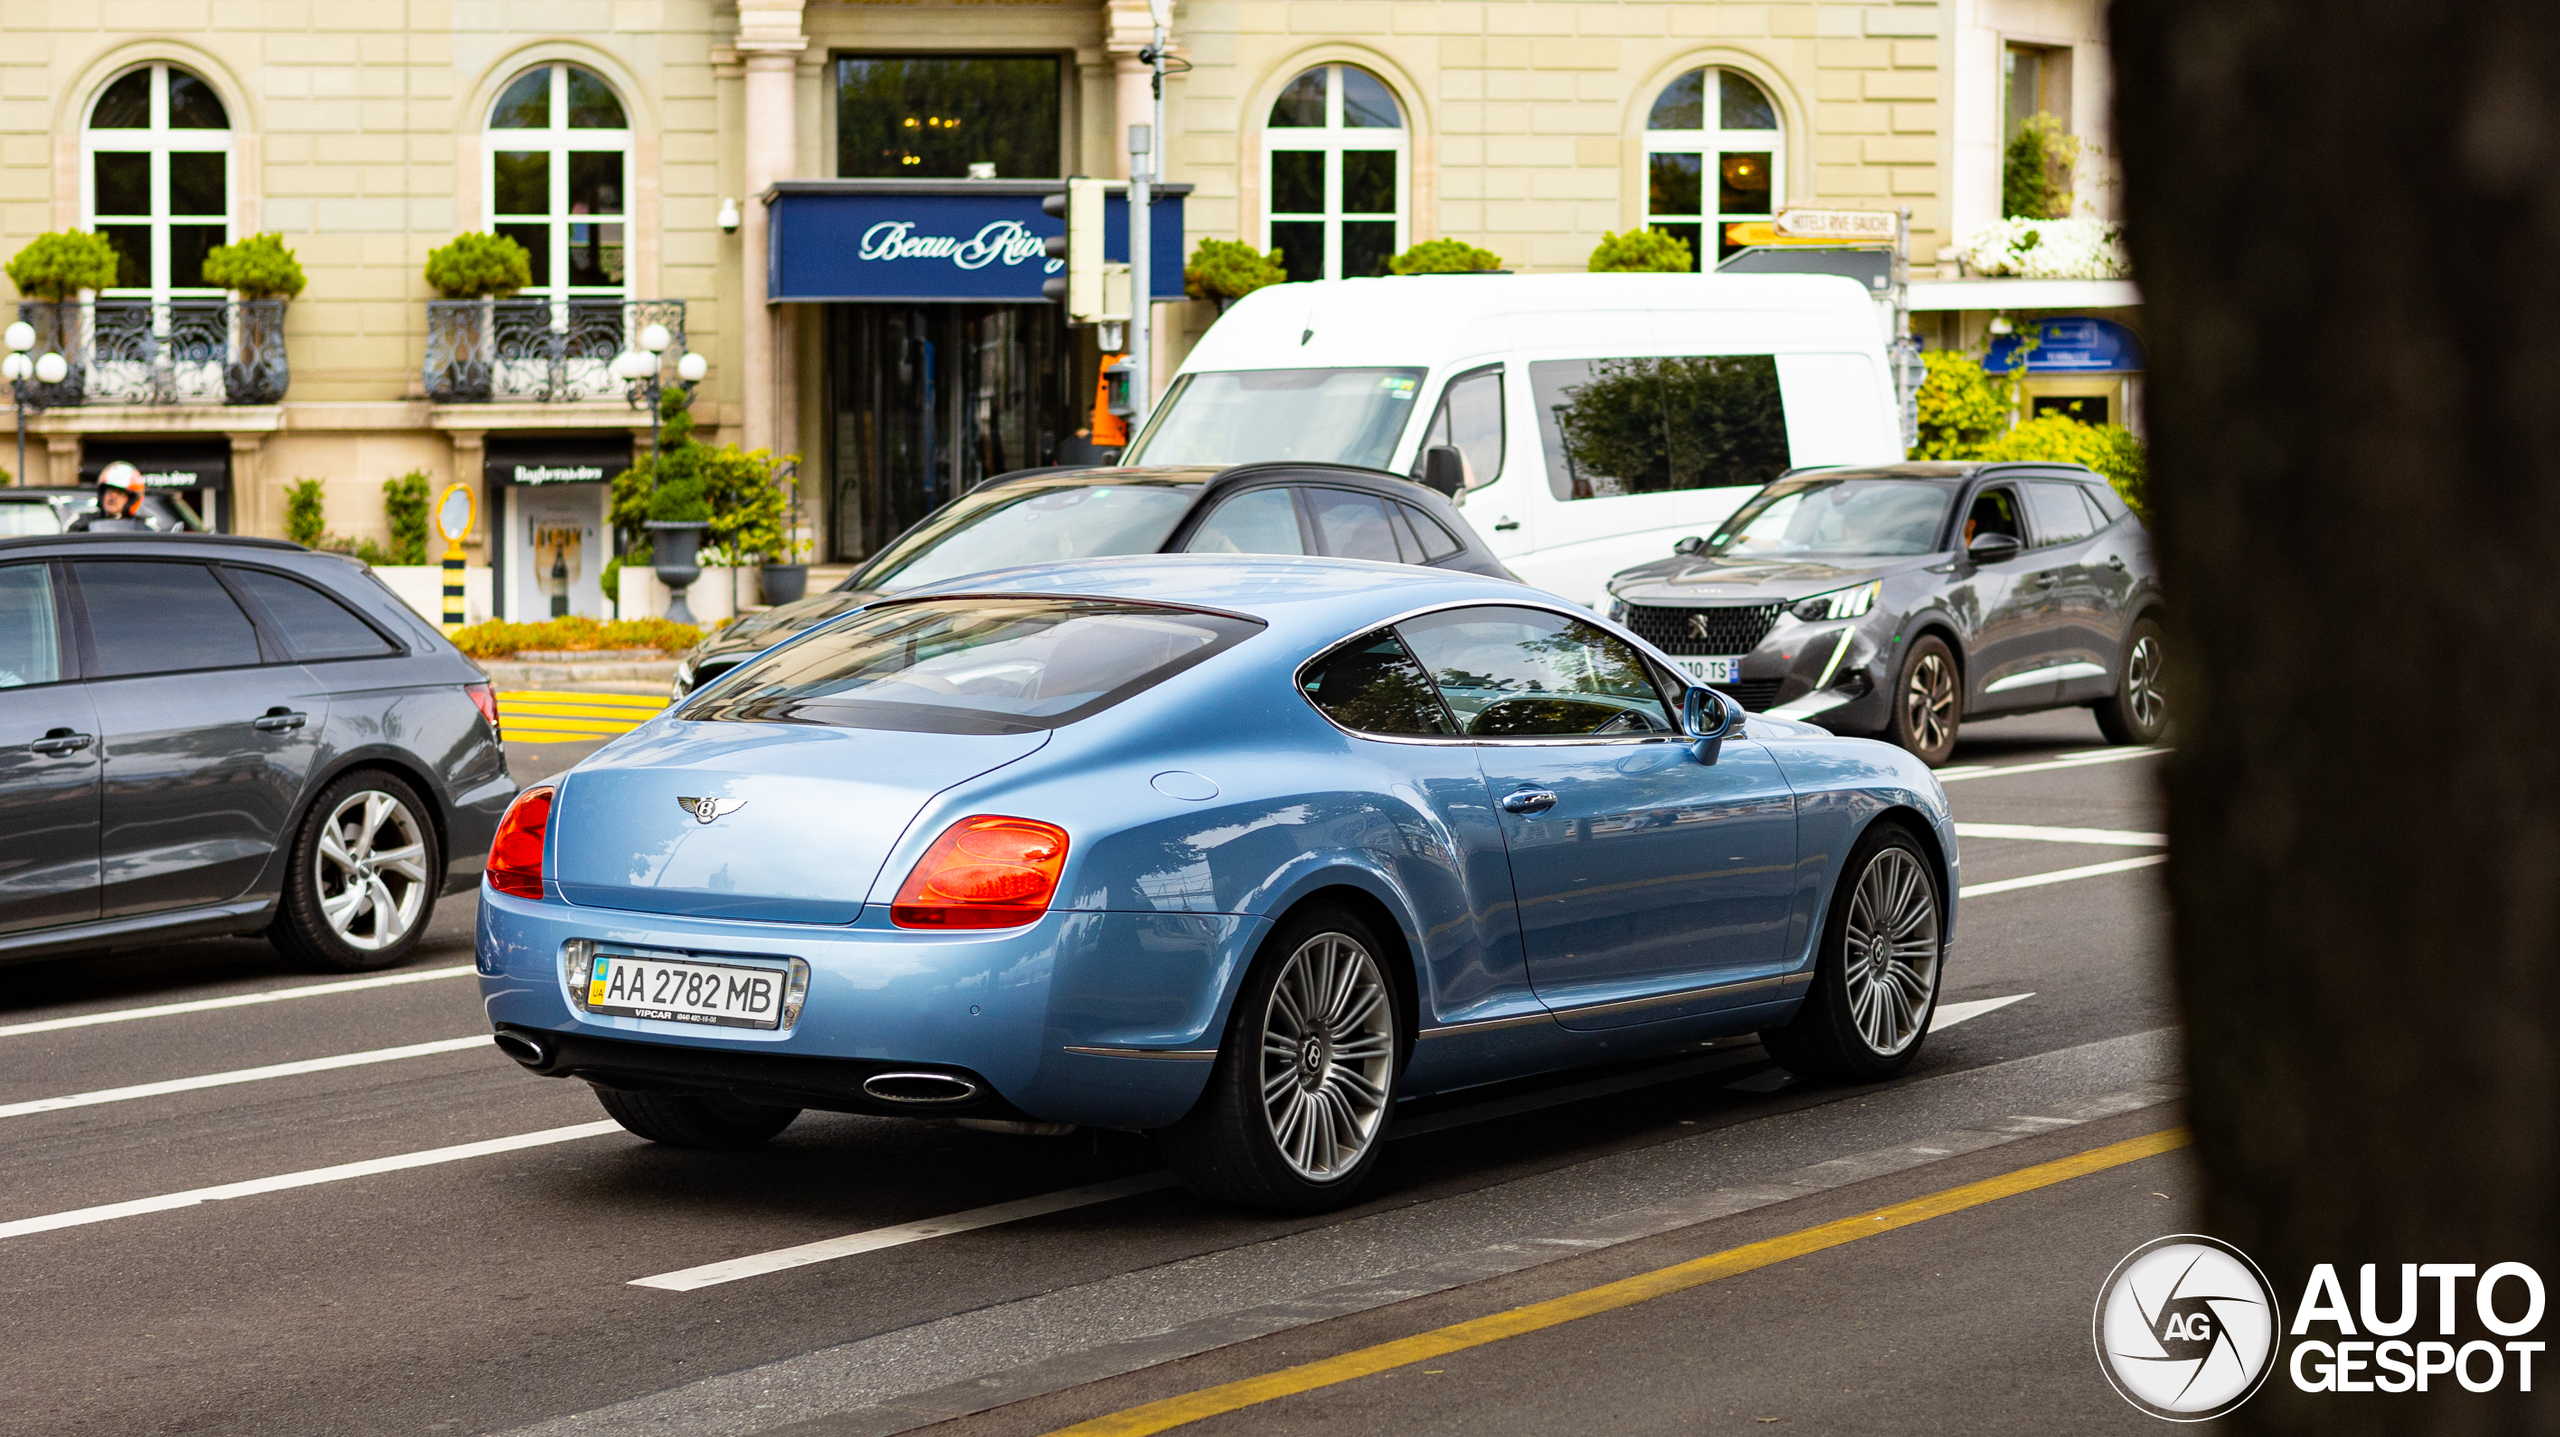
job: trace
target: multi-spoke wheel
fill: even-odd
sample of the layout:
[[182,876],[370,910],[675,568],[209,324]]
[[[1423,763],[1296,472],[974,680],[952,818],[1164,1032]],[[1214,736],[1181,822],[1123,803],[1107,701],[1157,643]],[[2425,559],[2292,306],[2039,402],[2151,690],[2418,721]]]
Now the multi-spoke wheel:
[[2163,632],[2157,621],[2147,618],[2136,621],[2128,634],[2116,693],[2092,706],[2104,735],[2112,742],[2123,744],[2146,744],[2158,741],[2167,728],[2170,711],[2164,688],[2165,645]]
[[1870,828],[1853,849],[1833,898],[1811,988],[1795,1018],[1786,1027],[1762,1031],[1763,1043],[1779,1062],[1802,1076],[1876,1081],[1899,1071],[1915,1057],[1936,1008],[1944,943],[1943,896],[1937,869],[1910,830],[1888,821]]
[[332,783],[313,805],[296,840],[271,937],[289,955],[309,965],[334,970],[359,970],[390,966],[406,956],[424,930],[438,890],[442,867],[436,837],[424,804],[407,784],[387,774],[360,770]]
[[1348,1201],[1376,1161],[1396,1088],[1401,1038],[1398,992],[1381,961],[1382,943],[1358,916],[1329,904],[1311,904],[1292,913],[1271,935],[1239,995],[1208,1089],[1191,1115],[1159,1136],[1193,1190],[1214,1199],[1282,1211],[1319,1211]]
[[1962,680],[1953,654],[1944,641],[1932,634],[1915,640],[1905,658],[1894,695],[1890,732],[1891,740],[1935,768],[1952,755],[1962,710]]

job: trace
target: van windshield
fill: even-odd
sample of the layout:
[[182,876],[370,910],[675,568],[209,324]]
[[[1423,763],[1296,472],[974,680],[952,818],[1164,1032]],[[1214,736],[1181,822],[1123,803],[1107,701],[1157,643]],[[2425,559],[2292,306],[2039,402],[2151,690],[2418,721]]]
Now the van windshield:
[[1197,372],[1180,377],[1124,460],[1128,465],[1229,464],[1270,461],[1319,462],[1385,469],[1411,416],[1426,372],[1423,368],[1340,368]]

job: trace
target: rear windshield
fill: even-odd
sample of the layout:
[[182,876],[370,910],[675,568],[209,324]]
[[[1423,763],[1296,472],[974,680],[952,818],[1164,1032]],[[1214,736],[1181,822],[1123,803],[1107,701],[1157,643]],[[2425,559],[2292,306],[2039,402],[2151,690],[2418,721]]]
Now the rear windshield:
[[934,600],[875,608],[754,660],[677,712],[686,720],[791,722],[860,728],[967,734],[1016,734],[1063,726],[1123,701],[1259,631],[1259,622],[1238,617],[1103,600],[1026,597]]
[[892,592],[980,572],[1068,560],[1150,553],[1160,548],[1197,494],[1197,481],[1144,476],[1098,483],[1090,474],[1016,481],[971,492],[935,513],[867,566],[851,587]]
[[1413,412],[1425,370],[1417,368],[1344,368],[1198,372],[1181,377],[1124,461],[1131,464],[1231,464],[1266,461],[1320,462],[1385,469]]

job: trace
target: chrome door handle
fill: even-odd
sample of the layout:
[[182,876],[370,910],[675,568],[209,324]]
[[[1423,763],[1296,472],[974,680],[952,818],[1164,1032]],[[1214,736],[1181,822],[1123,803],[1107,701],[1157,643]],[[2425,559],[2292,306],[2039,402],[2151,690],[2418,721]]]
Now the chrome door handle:
[[83,749],[95,742],[92,735],[76,733],[68,729],[57,728],[48,732],[45,736],[32,742],[27,746],[30,751],[39,755],[56,756],[72,753]]
[[1547,789],[1523,788],[1507,795],[1500,800],[1500,807],[1507,812],[1517,814],[1533,814],[1542,812],[1554,806],[1557,801],[1557,795]]
[[307,720],[307,715],[298,712],[273,711],[253,721],[253,728],[268,732],[281,732],[295,730],[303,727]]

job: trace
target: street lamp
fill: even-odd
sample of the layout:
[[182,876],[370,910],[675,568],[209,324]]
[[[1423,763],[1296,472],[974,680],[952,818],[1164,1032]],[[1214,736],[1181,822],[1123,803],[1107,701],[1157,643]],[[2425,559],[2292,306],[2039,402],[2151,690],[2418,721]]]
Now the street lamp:
[[17,457],[16,482],[25,483],[25,418],[30,407],[40,413],[46,406],[40,401],[31,401],[27,392],[30,378],[43,387],[59,384],[68,376],[68,362],[60,353],[51,351],[31,358],[27,352],[34,347],[37,337],[33,326],[23,320],[12,323],[0,337],[9,352],[0,359],[0,377],[10,381],[17,418]]
[[[654,322],[643,327],[638,336],[638,347],[618,353],[610,363],[610,372],[627,385],[627,398],[635,407],[645,405],[651,416],[651,458],[657,457],[662,419],[660,403],[664,388],[663,356],[674,343],[674,337],[666,325]],[[707,359],[689,350],[679,356],[676,366],[677,377],[687,393],[707,375]]]

